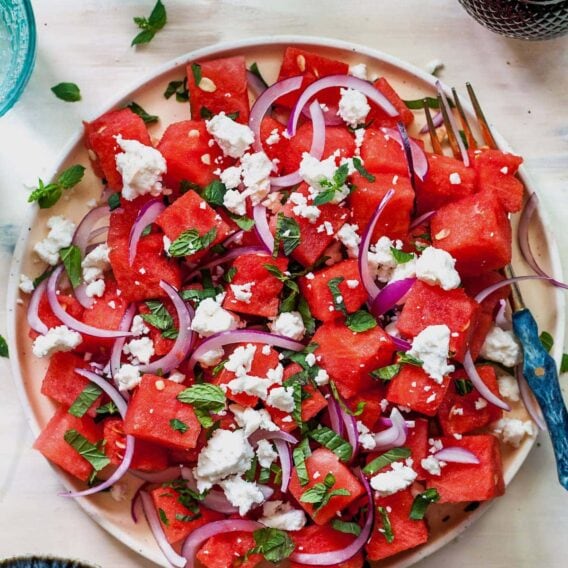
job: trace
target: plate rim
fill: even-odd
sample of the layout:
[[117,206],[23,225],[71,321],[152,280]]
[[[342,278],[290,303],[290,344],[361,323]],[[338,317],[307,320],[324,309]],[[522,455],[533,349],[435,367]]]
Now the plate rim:
[[[397,68],[413,76],[435,88],[437,78],[411,63],[378,49],[347,41],[323,36],[305,36],[294,34],[284,34],[271,36],[257,36],[250,38],[220,42],[193,50],[173,58],[144,74],[139,81],[130,84],[113,97],[100,104],[91,114],[87,113],[84,120],[92,120],[107,111],[116,107],[138,89],[192,60],[218,55],[224,52],[279,44],[284,45],[299,45],[329,48],[353,52]],[[19,283],[20,267],[30,225],[40,209],[33,204],[24,218],[10,265],[6,301],[7,340],[10,352],[17,353],[16,329],[17,301],[19,294]],[[161,566],[169,566],[157,549],[149,549],[130,536],[128,532],[101,515],[96,503],[87,497],[82,497],[75,500],[90,518],[111,535],[134,552]],[[398,568],[406,568],[438,551],[459,536],[481,517],[496,501],[492,500],[483,503],[464,520],[433,543],[419,548],[413,553],[390,566]],[[547,211],[540,207],[537,212],[554,278],[563,281],[563,273],[558,245],[551,230]],[[26,395],[22,373],[15,357],[10,357],[10,371],[25,418],[33,434],[37,436],[40,430],[39,425]],[[555,342],[551,353],[558,366],[562,355],[565,337],[566,315],[566,300],[560,289],[556,288],[552,291],[558,315],[554,332]],[[508,469],[504,484],[509,485],[518,472],[538,438],[532,437],[525,442]],[[47,178],[52,179],[61,168],[70,152],[80,141],[83,136],[83,129],[81,125],[59,153]],[[519,172],[525,186],[539,196],[540,192],[525,167],[521,166]],[[511,153],[512,148],[503,136],[492,126],[492,132],[500,148]],[[72,486],[66,474],[50,463],[59,480],[68,491]],[[446,94],[451,95],[451,87],[440,81]],[[468,102],[463,104],[466,113],[471,114],[472,109]]]

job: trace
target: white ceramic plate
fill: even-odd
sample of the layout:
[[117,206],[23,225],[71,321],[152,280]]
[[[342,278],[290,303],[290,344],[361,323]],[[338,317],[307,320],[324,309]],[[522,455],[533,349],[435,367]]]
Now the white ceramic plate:
[[[163,93],[169,81],[182,78],[185,74],[185,66],[188,62],[244,54],[248,64],[256,61],[269,84],[276,79],[281,58],[286,46],[294,45],[351,63],[366,62],[370,76],[384,74],[404,99],[411,99],[435,94],[434,78],[417,68],[387,54],[361,46],[337,40],[291,36],[279,36],[220,44],[202,49],[177,58],[156,71],[127,93],[87,119],[93,119],[104,112],[133,99],[149,112],[160,116],[161,122],[150,126],[151,136],[157,140],[168,123],[190,118],[188,105],[164,99]],[[44,268],[36,263],[31,252],[34,243],[44,236],[46,219],[55,214],[63,214],[78,222],[88,210],[87,200],[98,197],[100,184],[88,166],[85,178],[68,200],[63,199],[54,207],[46,211],[31,208],[29,217],[17,244],[11,269],[8,297],[8,334],[12,369],[18,392],[32,430],[36,436],[54,412],[54,404],[40,393],[41,382],[47,363],[32,356],[24,305],[17,305],[19,276],[21,272],[35,277]],[[116,502],[106,493],[77,500],[85,512],[116,538],[145,557],[162,566],[168,565],[143,520],[135,525],[131,520],[128,504]],[[381,562],[381,566],[402,568],[411,565],[434,552],[457,536],[486,511],[490,503],[484,503],[474,511],[464,511],[465,504],[433,507],[428,517],[432,536],[426,545]],[[558,362],[564,343],[564,298],[559,291],[537,280],[521,284],[525,300],[534,313],[541,329],[547,330],[555,336],[554,357]],[[558,279],[562,279],[560,261],[556,246],[547,230],[545,220],[538,218],[535,222],[532,237],[540,263]],[[534,438],[529,438],[517,449],[503,447],[505,482],[510,482],[526,458],[534,442]],[[55,166],[53,175],[75,162],[88,165],[88,157],[82,143],[82,127],[63,152],[61,160]],[[517,274],[527,274],[528,270],[515,249],[513,263]],[[78,489],[76,482],[54,467],[65,488]],[[529,191],[537,191],[525,171],[521,167],[521,176]],[[127,478],[129,496],[133,494],[140,482],[133,478]],[[513,409],[513,415],[527,419],[525,409],[518,405]],[[415,136],[424,121],[418,116],[410,132]],[[494,132],[501,149],[510,150],[503,138]],[[492,93],[478,93],[481,99],[490,97]],[[474,122],[470,107],[465,108]]]

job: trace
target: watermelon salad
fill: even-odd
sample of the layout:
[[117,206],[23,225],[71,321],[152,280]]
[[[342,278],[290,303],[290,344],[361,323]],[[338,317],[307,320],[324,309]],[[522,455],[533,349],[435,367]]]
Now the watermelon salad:
[[[519,385],[511,373],[523,355],[505,313],[510,284],[500,272],[511,260],[512,232],[508,215],[523,208],[523,186],[515,175],[523,159],[494,149],[469,150],[467,162],[428,152],[414,125],[415,115],[384,77],[368,77],[365,64],[351,65],[291,46],[284,53],[277,82],[268,87],[258,67],[241,56],[189,63],[186,81],[175,85],[179,99],[189,98],[188,119],[169,124],[155,143],[146,124],[156,119],[131,106],[108,112],[83,127],[91,167],[101,180],[101,196],[78,225],[59,214],[49,217],[45,239],[36,242],[33,253],[49,266],[35,281],[22,274],[21,291],[30,294],[28,316],[34,356],[49,359],[41,390],[57,407],[34,445],[48,460],[85,485],[71,497],[102,493],[101,498],[130,500],[135,523],[139,504],[167,561],[175,566],[251,567],[264,562],[356,568],[423,545],[429,538],[427,513],[441,504],[483,502],[504,494],[501,450],[537,433],[534,423],[509,416],[510,403],[519,401]],[[32,194],[42,208],[48,208],[82,178],[85,167],[77,164]],[[139,477],[140,489],[125,496],[123,475]]]

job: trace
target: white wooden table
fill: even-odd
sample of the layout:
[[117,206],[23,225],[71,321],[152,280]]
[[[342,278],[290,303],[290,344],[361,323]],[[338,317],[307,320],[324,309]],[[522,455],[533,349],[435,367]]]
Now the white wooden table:
[[[136,50],[129,46],[136,30],[131,17],[149,14],[155,0],[34,0],[39,38],[36,68],[22,100],[0,123],[0,331],[5,336],[4,300],[11,249],[27,206],[24,185],[31,185],[44,175],[84,116],[94,112],[110,98],[156,66],[183,53],[216,42],[259,35],[296,34],[327,36],[352,41],[377,48],[424,67],[431,60],[440,58],[446,65],[441,77],[450,84],[461,85],[468,79],[473,82],[493,123],[526,160],[527,166],[539,185],[561,249],[564,267],[568,270],[568,234],[565,229],[568,206],[568,115],[566,96],[568,89],[568,37],[553,42],[525,43],[495,36],[472,21],[455,0],[340,0],[165,0],[169,23],[149,46]],[[0,385],[0,559],[28,553],[68,556],[107,568],[150,567],[148,563],[106,534],[71,501],[56,496],[60,487],[51,468],[31,447],[32,441],[4,361]],[[423,568],[438,566],[519,568],[524,567],[561,568],[568,558],[568,496],[557,484],[550,444],[543,436],[507,492],[478,523],[457,540],[421,564]],[[66,105],[54,97],[48,88],[61,81],[74,81],[82,88],[83,101]]]

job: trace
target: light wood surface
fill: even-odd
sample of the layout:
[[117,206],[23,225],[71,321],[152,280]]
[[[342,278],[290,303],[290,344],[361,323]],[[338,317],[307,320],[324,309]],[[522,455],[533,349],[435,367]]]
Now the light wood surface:
[[[526,160],[527,168],[543,192],[544,204],[559,242],[564,266],[568,272],[568,236],[564,228],[568,207],[568,114],[565,94],[568,90],[568,38],[548,42],[526,43],[493,35],[472,21],[455,0],[342,1],[333,0],[225,1],[165,1],[169,22],[149,46],[136,49],[129,47],[136,30],[131,17],[149,13],[155,1],[34,0],[38,34],[38,53],[35,71],[20,103],[0,121],[0,331],[4,336],[4,298],[12,246],[27,206],[25,185],[30,186],[48,171],[83,117],[94,115],[105,102],[160,64],[187,51],[221,41],[263,35],[298,34],[334,37],[378,48],[424,68],[432,59],[441,59],[445,65],[441,78],[460,87],[467,79],[474,84],[491,121]],[[72,502],[56,496],[61,487],[45,460],[30,449],[33,442],[11,382],[7,365],[3,362],[0,384],[0,558],[29,553],[69,556],[107,568],[147,567],[152,566],[106,534]],[[421,563],[420,567],[449,566],[505,568],[529,567],[558,568],[567,564],[568,495],[557,484],[550,444],[543,435],[509,490],[476,525],[440,552]],[[60,81],[74,81],[82,88],[83,100],[75,104],[62,103],[48,89]]]

